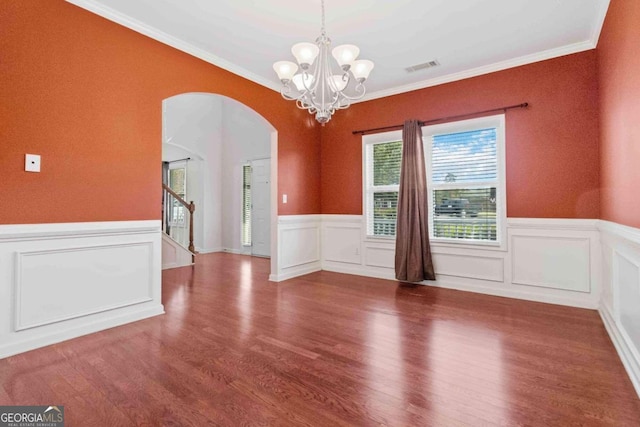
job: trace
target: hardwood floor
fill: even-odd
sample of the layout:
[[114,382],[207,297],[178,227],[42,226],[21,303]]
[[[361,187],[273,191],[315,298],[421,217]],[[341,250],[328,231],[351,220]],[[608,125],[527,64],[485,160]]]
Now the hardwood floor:
[[640,403],[596,312],[420,286],[400,285],[396,282],[323,272],[276,284],[267,281],[269,260],[226,254],[199,255],[197,266],[163,272],[165,315],[0,360],[0,405],[64,404],[68,426],[168,425],[172,426],[239,425],[277,425],[510,426],[636,426],[640,425]]

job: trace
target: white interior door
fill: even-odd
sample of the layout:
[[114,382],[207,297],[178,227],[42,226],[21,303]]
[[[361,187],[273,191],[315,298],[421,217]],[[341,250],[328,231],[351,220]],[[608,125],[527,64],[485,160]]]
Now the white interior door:
[[251,219],[252,251],[252,255],[270,257],[270,158],[251,161],[252,172],[251,187],[252,206]]

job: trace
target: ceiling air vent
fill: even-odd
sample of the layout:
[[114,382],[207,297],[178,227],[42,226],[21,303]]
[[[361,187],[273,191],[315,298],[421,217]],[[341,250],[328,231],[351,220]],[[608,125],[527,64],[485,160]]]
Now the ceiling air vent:
[[410,73],[435,67],[440,65],[440,64],[437,60],[433,60],[424,63],[411,66],[405,69],[409,73]]

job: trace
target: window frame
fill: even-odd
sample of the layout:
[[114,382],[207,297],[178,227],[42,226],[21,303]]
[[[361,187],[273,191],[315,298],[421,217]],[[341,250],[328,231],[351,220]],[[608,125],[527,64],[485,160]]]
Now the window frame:
[[[505,114],[495,115],[426,126],[422,127],[423,137],[423,143],[427,173],[429,234],[432,247],[471,249],[481,249],[501,251],[507,251],[507,218],[506,214],[507,206],[506,183],[506,150],[505,143],[506,137]],[[464,240],[433,237],[433,186],[432,177],[430,173],[432,148],[431,137],[435,134],[455,133],[475,130],[483,128],[496,128],[497,171],[498,175],[496,186],[497,197],[496,204],[496,241]],[[375,236],[368,233],[369,226],[368,217],[371,209],[370,205],[373,201],[373,193],[370,188],[373,170],[369,170],[367,151],[370,145],[387,142],[402,141],[402,130],[362,135],[362,205],[363,225],[362,230],[363,240],[371,242],[388,242],[395,241],[396,236]],[[379,190],[396,191],[389,186],[385,186]],[[469,188],[479,188],[477,184]],[[458,185],[454,188],[462,188]]]
[[364,239],[368,241],[380,241],[384,242],[395,241],[396,236],[382,236],[370,235],[368,231],[369,225],[367,220],[368,216],[368,212],[372,209],[373,201],[373,193],[378,192],[399,191],[399,185],[395,185],[377,186],[376,192],[370,189],[373,185],[373,170],[369,170],[368,165],[369,158],[367,154],[369,147],[378,144],[402,141],[402,130],[393,131],[367,135],[363,135],[362,140],[362,171],[363,195],[362,199],[363,205],[363,231]]
[[[167,186],[174,191],[172,176],[172,171],[183,169],[183,175],[182,186],[184,192],[181,194],[176,191],[176,192],[184,201],[188,197],[187,188],[188,161],[177,161],[175,162],[171,162],[167,171]],[[178,203],[179,204],[170,204],[171,211],[170,216],[171,220],[169,225],[173,227],[180,227],[184,228],[187,224],[187,209],[182,204]]]
[[[505,118],[504,114],[495,115],[426,126],[422,127],[425,158],[425,164],[427,172],[429,237],[432,245],[437,246],[480,248],[506,251],[506,225],[507,221],[506,214],[506,185]],[[496,241],[488,241],[434,237],[434,217],[433,194],[435,190],[451,189],[480,188],[486,188],[488,183],[471,183],[467,185],[441,184],[434,185],[430,171],[432,167],[432,136],[437,135],[466,132],[485,128],[496,128],[497,178],[495,182],[496,190]]]
[[244,238],[245,212],[245,168],[249,168],[249,193],[250,205],[252,205],[252,198],[253,194],[251,193],[252,189],[252,166],[251,162],[242,164],[241,169],[241,186],[240,197],[241,201],[240,240],[241,247],[245,248],[252,247],[253,240],[252,237],[252,208],[249,209],[249,219],[248,223],[249,235],[249,243],[245,242]]

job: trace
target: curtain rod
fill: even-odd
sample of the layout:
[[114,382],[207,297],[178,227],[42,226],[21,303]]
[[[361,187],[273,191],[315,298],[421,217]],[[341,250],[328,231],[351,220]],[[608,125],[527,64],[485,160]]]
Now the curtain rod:
[[[481,111],[453,116],[439,118],[419,122],[421,127],[428,124],[464,118],[466,117],[484,114],[502,111],[505,112],[512,109],[527,108],[530,104],[526,101],[525,103],[497,108]],[[356,130],[351,133],[355,135],[358,134],[363,135],[385,131],[403,129],[403,124],[399,125],[395,125],[383,127],[361,130]]]
[[166,163],[171,163],[183,161],[188,161],[192,159],[190,157],[186,157],[188,158],[179,159],[171,161],[167,161]]

